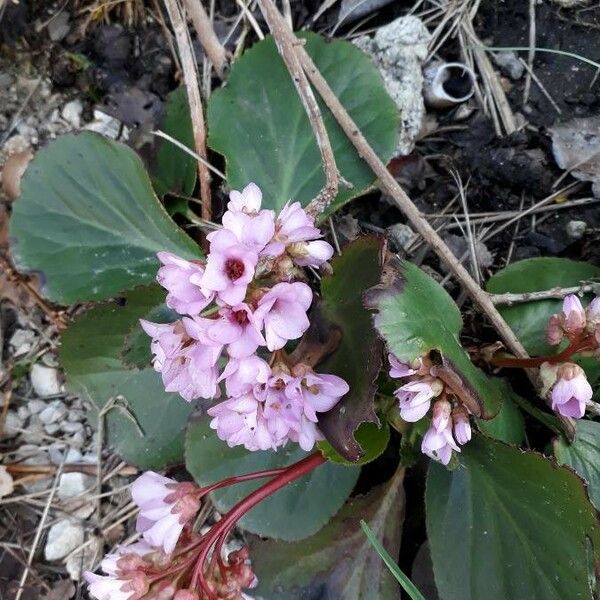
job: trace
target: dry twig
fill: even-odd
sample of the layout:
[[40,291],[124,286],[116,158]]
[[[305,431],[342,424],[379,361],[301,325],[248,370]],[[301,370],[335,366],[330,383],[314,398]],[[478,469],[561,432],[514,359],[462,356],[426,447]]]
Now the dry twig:
[[214,67],[218,75],[222,77],[228,61],[228,53],[219,40],[214,30],[209,17],[202,4],[201,0],[182,0],[186,11],[191,19],[199,41],[205,51],[208,58]]
[[207,159],[206,140],[206,131],[199,85],[197,66],[194,56],[187,26],[178,0],[164,0],[175,35],[182,65],[183,76],[186,88],[191,115],[196,152],[204,160],[198,162],[198,171],[200,183],[200,189],[202,204],[202,215],[204,219],[210,220],[212,215],[211,204],[210,173],[205,163]]
[[556,287],[551,289],[538,291],[534,292],[518,293],[491,294],[491,300],[496,305],[509,305],[551,299],[561,299],[570,294],[600,293],[600,283],[589,283],[571,287]]
[[306,211],[315,216],[323,212],[337,194],[339,179],[339,175],[332,148],[318,104],[300,61],[299,55],[305,52],[300,41],[296,37],[285,21],[272,0],[259,0],[259,5],[267,23],[271,30],[280,54],[288,69],[310,122],[321,154],[326,180],[324,186],[316,198],[311,201]]

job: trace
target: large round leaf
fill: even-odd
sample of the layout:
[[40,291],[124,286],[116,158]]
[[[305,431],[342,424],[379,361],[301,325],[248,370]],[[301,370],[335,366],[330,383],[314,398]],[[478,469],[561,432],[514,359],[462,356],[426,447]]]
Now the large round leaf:
[[10,224],[11,249],[18,269],[39,271],[43,281],[43,292],[50,300],[65,304],[85,300],[96,300],[111,297],[120,291],[153,281],[158,264],[155,254],[161,250],[171,251],[188,258],[200,256],[200,250],[171,220],[153,192],[149,177],[136,153],[124,145],[90,132],[77,135],[68,135],[55,140],[37,154],[28,168],[23,179],[21,195],[15,205]]
[[[510,293],[522,293],[546,290],[558,287],[569,287],[578,286],[581,282],[600,277],[600,267],[585,263],[561,258],[549,258],[544,257],[523,260],[508,266],[491,277],[487,284],[487,291],[494,294]],[[545,300],[520,303],[512,306],[498,306],[499,310],[529,353],[533,355],[553,354],[556,350],[545,343],[545,331],[549,317],[561,310],[561,300],[549,299]]]
[[159,468],[182,460],[184,431],[191,408],[179,395],[165,392],[159,374],[149,367],[141,369],[133,368],[123,362],[122,351],[128,335],[139,328],[138,319],[155,313],[157,307],[164,299],[164,290],[155,286],[135,290],[125,295],[121,301],[97,306],[81,317],[63,333],[60,359],[67,377],[67,386],[72,392],[81,394],[100,410],[112,399],[114,406],[106,415],[106,435],[108,445],[112,447],[127,461],[141,468]]
[[587,420],[577,420],[576,425],[576,434],[573,442],[569,443],[561,436],[555,439],[554,444],[555,456],[560,464],[565,464],[571,467],[586,481],[590,497],[595,506],[600,509],[600,423]]
[[432,463],[428,474],[426,496],[427,528],[437,587],[443,600],[541,600],[592,599],[588,578],[588,540],[593,546],[593,554],[596,561],[600,558],[600,542],[598,514],[589,501],[582,481],[569,469],[559,467],[539,454],[526,452],[493,440],[478,436],[465,446],[459,456],[460,466],[451,472],[439,464]]
[[[227,159],[227,179],[230,186],[239,189],[252,180],[263,189],[265,207],[279,209],[289,200],[296,200],[305,205],[317,195],[325,182],[320,153],[311,127],[290,76],[276,49],[273,39],[269,36],[246,52],[233,66],[226,86],[211,95],[208,105],[209,145]],[[399,123],[396,107],[386,91],[381,77],[367,56],[350,43],[341,41],[327,42],[316,34],[302,34],[306,42],[305,48],[333,90],[382,160],[387,161],[396,147]],[[320,102],[321,108],[338,167],[343,177],[354,186],[350,189],[340,186],[340,192],[329,209],[333,210],[360,193],[375,180],[371,170],[358,154],[327,108]]]
[[[302,478],[278,491],[251,510],[240,522],[243,528],[253,533],[289,541],[302,539],[316,533],[341,507],[356,483],[360,469],[355,467],[345,467],[327,462]],[[277,451],[264,451],[250,452],[241,447],[229,448],[208,426],[208,420],[203,419],[190,424],[186,438],[186,467],[200,485],[206,485],[231,476],[289,465],[307,456],[297,445],[291,444]],[[215,504],[220,511],[225,511],[260,485],[260,481],[231,486],[213,493]]]
[[375,326],[387,344],[389,350],[401,360],[410,363],[432,351],[439,352],[444,367],[453,372],[460,380],[463,397],[470,399],[469,407],[473,413],[486,419],[492,418],[500,409],[504,389],[500,383],[489,378],[473,364],[460,343],[459,336],[462,326],[462,319],[458,307],[442,286],[415,265],[406,261],[402,262],[393,259],[387,266],[383,277],[384,283],[369,291],[367,296],[368,304],[378,312],[374,318]]

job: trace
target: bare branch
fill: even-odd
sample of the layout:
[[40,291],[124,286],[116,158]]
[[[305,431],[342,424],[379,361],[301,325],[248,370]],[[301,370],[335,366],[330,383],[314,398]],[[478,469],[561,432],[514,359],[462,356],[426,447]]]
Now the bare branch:
[[222,77],[224,70],[227,65],[229,54],[218,38],[214,30],[209,17],[204,8],[200,0],[182,0],[185,10],[191,19],[199,41],[219,76]]
[[302,46],[303,42],[296,37],[280,13],[272,0],[258,0],[259,6],[275,40],[278,50],[287,67],[310,122],[321,154],[326,180],[324,186],[316,198],[311,201],[306,211],[315,216],[323,212],[337,194],[339,182],[339,175],[332,148],[317,101],[303,69],[299,57],[299,52],[305,52]]
[[181,6],[177,0],[164,0],[174,32],[181,61],[184,80],[190,108],[196,153],[204,160],[198,162],[198,171],[200,183],[200,189],[202,204],[202,217],[207,220],[211,220],[212,213],[211,208],[210,172],[204,161],[207,161],[206,140],[206,131],[196,63],[188,30]]
[[494,305],[511,305],[521,303],[551,299],[562,299],[569,294],[600,293],[600,283],[589,283],[571,287],[556,287],[551,289],[532,292],[518,293],[513,293],[491,294],[490,296]]

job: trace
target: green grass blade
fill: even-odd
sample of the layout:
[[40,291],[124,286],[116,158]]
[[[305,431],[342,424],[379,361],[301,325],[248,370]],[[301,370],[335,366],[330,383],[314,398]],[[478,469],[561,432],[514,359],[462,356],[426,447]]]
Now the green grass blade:
[[406,575],[402,571],[382,545],[365,521],[361,519],[361,526],[370,543],[402,587],[412,600],[425,600],[424,597]]

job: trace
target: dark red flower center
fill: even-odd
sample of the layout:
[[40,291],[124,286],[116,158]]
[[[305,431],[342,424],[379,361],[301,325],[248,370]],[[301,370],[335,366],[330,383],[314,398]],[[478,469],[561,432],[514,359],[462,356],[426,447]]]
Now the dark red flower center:
[[235,311],[233,314],[235,320],[239,325],[243,325],[247,324],[249,320],[247,312],[243,310],[239,310],[241,311]]
[[235,281],[241,277],[244,273],[245,269],[244,264],[240,259],[236,258],[228,258],[225,263],[225,272],[227,276],[231,281]]

